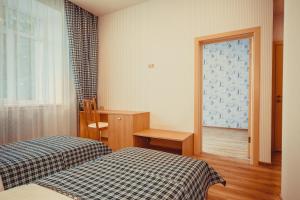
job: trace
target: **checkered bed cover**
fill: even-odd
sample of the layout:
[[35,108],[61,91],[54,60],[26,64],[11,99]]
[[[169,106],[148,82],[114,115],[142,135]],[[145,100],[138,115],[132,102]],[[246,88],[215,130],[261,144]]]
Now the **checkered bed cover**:
[[172,200],[191,200],[195,199],[200,200],[206,199],[206,196],[209,186],[219,183],[226,184],[225,180],[204,161],[153,150],[132,147],[107,155],[74,168],[60,172],[42,179],[36,182],[37,184],[51,189],[75,199],[89,199],[94,200],[99,199],[104,200],[109,199],[113,199],[117,200],[121,199],[136,200],[149,199]]
[[20,142],[4,145],[0,145],[0,177],[2,178],[4,189],[8,189],[17,186],[29,183],[57,172],[63,170],[76,166],[88,161],[93,160],[105,154],[111,153],[111,149],[102,143],[96,141],[74,137],[66,136],[53,136],[49,137]]

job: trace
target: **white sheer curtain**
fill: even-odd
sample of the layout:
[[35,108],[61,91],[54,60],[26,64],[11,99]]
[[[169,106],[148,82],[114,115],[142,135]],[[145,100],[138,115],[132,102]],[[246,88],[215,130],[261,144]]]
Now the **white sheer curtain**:
[[75,92],[72,82],[71,69],[69,66],[67,38],[67,34],[64,17],[64,0],[0,0],[0,144],[46,136],[55,135],[76,135],[76,113]]

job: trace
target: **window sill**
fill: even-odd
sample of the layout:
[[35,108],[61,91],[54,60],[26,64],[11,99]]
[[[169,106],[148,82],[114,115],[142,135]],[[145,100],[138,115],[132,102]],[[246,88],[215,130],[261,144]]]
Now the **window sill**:
[[1,106],[2,110],[3,108],[6,109],[12,110],[29,109],[41,109],[48,108],[46,109],[53,108],[62,107],[62,104],[5,104]]

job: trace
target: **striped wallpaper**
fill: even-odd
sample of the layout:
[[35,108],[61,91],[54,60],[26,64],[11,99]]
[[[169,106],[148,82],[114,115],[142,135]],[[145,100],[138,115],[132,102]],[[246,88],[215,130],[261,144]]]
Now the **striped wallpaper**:
[[[260,161],[271,162],[271,101],[272,47],[272,31],[273,11],[272,0],[149,0],[143,3],[100,17],[100,37],[99,98],[102,106],[109,109],[143,110],[151,112],[151,128],[170,129],[184,131],[193,131],[194,102],[194,38],[201,36],[252,27],[261,26],[261,53],[261,89],[260,132]],[[148,68],[148,64],[154,64],[154,68]]]

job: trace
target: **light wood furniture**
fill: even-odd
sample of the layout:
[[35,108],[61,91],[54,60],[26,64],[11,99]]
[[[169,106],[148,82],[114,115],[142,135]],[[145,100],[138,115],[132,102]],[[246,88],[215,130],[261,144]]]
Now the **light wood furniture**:
[[149,129],[144,131],[136,132],[133,134],[134,138],[134,146],[139,147],[144,147],[148,148],[151,146],[163,146],[163,147],[179,149],[181,150],[181,154],[187,156],[192,156],[193,154],[193,133],[180,132],[155,129]]
[[[149,129],[149,112],[124,111],[112,110],[97,110],[97,114],[98,118],[101,118],[101,121],[108,122],[109,126],[106,130],[102,131],[102,141],[107,144],[115,151],[122,148],[127,147],[133,146],[133,133],[147,129]],[[85,137],[98,140],[99,139],[96,133],[87,135],[86,129],[84,125],[85,116],[84,112],[80,112],[80,137]]]
[[108,123],[106,122],[102,122],[101,123],[99,115],[97,118],[97,106],[96,99],[95,98],[91,99],[84,99],[83,102],[84,113],[85,121],[85,125],[88,136],[90,132],[90,129],[95,129],[99,135],[99,139],[101,140],[101,130],[108,127]]
[[254,165],[258,165],[259,155],[259,123],[260,119],[259,115],[260,109],[260,27],[252,28],[229,32],[211,35],[195,38],[195,64],[194,68],[195,73],[194,78],[194,142],[195,140],[194,148],[194,152],[196,155],[200,155],[202,151],[202,108],[203,104],[202,99],[203,87],[202,89],[203,75],[203,45],[211,43],[223,42],[223,41],[247,38],[249,38],[251,42],[251,48],[252,50],[251,55],[252,61],[249,68],[249,93],[250,91],[249,100],[249,126],[249,131],[251,139],[250,146],[250,163]]

